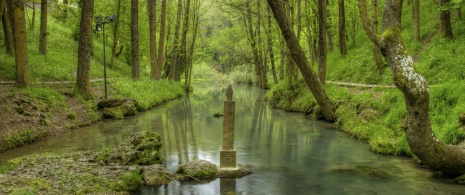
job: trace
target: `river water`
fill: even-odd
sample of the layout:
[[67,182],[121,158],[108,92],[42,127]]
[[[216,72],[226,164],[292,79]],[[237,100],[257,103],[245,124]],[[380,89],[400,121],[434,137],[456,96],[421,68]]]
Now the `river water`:
[[[176,181],[160,187],[144,187],[134,194],[303,194],[465,194],[465,187],[447,183],[447,180],[436,177],[429,171],[414,164],[410,158],[373,154],[367,144],[353,139],[344,133],[333,128],[326,122],[309,120],[299,113],[291,113],[273,109],[261,100],[266,91],[250,86],[235,85],[233,98],[236,102],[235,119],[235,144],[237,152],[237,164],[252,164],[254,174],[237,179],[217,179],[210,181],[182,182]],[[211,116],[217,112],[223,113],[223,102],[225,98],[224,86],[202,83],[196,83],[193,92],[187,97],[172,101],[164,105],[130,118],[119,120],[106,120],[91,126],[77,129],[58,137],[53,137],[0,155],[0,162],[27,154],[47,152],[62,153],[90,150],[97,150],[116,147],[133,132],[142,131],[154,131],[161,134],[165,159],[164,166],[172,172],[181,164],[194,159],[203,159],[219,165],[219,151],[222,144],[222,134],[223,118],[215,118]],[[369,171],[359,171],[367,169],[385,172],[386,176],[380,177]]]

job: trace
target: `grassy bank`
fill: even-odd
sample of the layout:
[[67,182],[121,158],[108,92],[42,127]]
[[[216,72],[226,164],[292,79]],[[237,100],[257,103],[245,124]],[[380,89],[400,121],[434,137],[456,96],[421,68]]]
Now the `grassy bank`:
[[[39,55],[39,32],[37,27],[33,31],[28,24],[28,56],[32,86],[28,88],[20,89],[8,84],[0,86],[0,119],[0,151],[4,151],[36,141],[52,135],[58,135],[70,129],[91,124],[103,118],[97,108],[97,103],[103,98],[104,90],[103,82],[91,82],[91,89],[94,99],[86,102],[74,88],[75,79],[73,73],[77,66],[77,38],[79,19],[70,18],[66,20],[48,17],[48,31],[47,56]],[[148,60],[141,60],[140,69],[141,81],[136,81],[130,78],[132,68],[128,64],[127,55],[121,55],[116,58],[113,66],[109,67],[112,39],[107,35],[106,55],[108,84],[108,98],[129,98],[134,99],[138,102],[137,111],[143,111],[185,94],[183,84],[167,81],[152,81],[148,79],[150,70]],[[102,36],[101,32],[94,34],[90,73],[92,79],[103,78],[104,66]],[[6,54],[4,46],[0,54],[0,81],[15,81],[15,61],[13,56]],[[123,53],[130,52],[126,48]],[[30,18],[33,12],[28,12]]]
[[[413,39],[413,26],[410,9],[403,9],[402,33],[409,52],[416,60],[415,69],[424,76],[430,85],[430,116],[432,128],[438,139],[448,144],[457,144],[465,139],[464,127],[459,118],[465,114],[465,98],[462,92],[465,88],[465,59],[458,51],[465,51],[465,27],[463,20],[452,20],[454,39],[443,39],[437,31],[438,22],[436,13],[433,2],[424,2],[421,6],[421,36],[422,42],[418,42]],[[379,153],[401,155],[411,155],[402,126],[403,121],[406,115],[405,100],[399,89],[393,88],[349,88],[328,84],[324,87],[332,100],[337,106],[337,126],[357,139],[363,140],[370,144],[372,150]],[[361,31],[357,33],[356,40],[361,40],[350,45],[346,58],[342,58],[337,50],[328,55],[327,79],[332,81],[349,82],[368,84],[392,85],[392,74],[388,65],[380,74],[375,71],[376,66],[373,57],[372,46],[365,33]],[[268,92],[267,98],[273,106],[291,111],[303,112],[318,119],[318,107],[315,100],[301,79],[293,91],[288,90],[285,82],[281,82]],[[455,19],[455,11],[451,16]],[[316,72],[317,65],[313,66]]]

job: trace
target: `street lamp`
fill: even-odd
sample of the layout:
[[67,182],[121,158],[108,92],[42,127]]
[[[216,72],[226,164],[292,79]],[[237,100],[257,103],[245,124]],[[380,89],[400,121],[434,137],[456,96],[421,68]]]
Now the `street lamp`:
[[110,23],[114,21],[116,17],[115,15],[109,15],[111,16],[107,16],[104,18],[101,16],[97,16],[95,17],[96,23],[96,31],[103,31],[103,45],[104,63],[104,83],[105,99],[107,99],[107,90],[106,71],[106,60],[105,43],[106,43],[105,38],[105,25],[106,23]]

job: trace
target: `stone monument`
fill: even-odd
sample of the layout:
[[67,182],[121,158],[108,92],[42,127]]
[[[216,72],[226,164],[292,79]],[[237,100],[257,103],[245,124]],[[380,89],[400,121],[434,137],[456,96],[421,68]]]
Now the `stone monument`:
[[236,150],[234,146],[234,121],[235,103],[232,99],[233,92],[231,84],[226,88],[226,95],[227,99],[224,102],[224,111],[223,134],[223,143],[222,147],[220,151],[220,169],[237,169],[236,162]]

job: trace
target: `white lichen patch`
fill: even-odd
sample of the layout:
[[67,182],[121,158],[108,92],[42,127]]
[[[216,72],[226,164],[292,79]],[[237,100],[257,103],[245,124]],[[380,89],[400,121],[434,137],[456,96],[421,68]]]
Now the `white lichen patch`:
[[429,89],[428,84],[424,77],[419,74],[415,72],[414,67],[413,69],[414,63],[412,57],[407,53],[401,44],[400,44],[396,47],[396,51],[397,55],[395,58],[399,63],[398,68],[399,68],[402,75],[406,80],[407,82],[406,84],[409,90],[413,92],[417,92],[424,93],[424,92],[429,93]]

